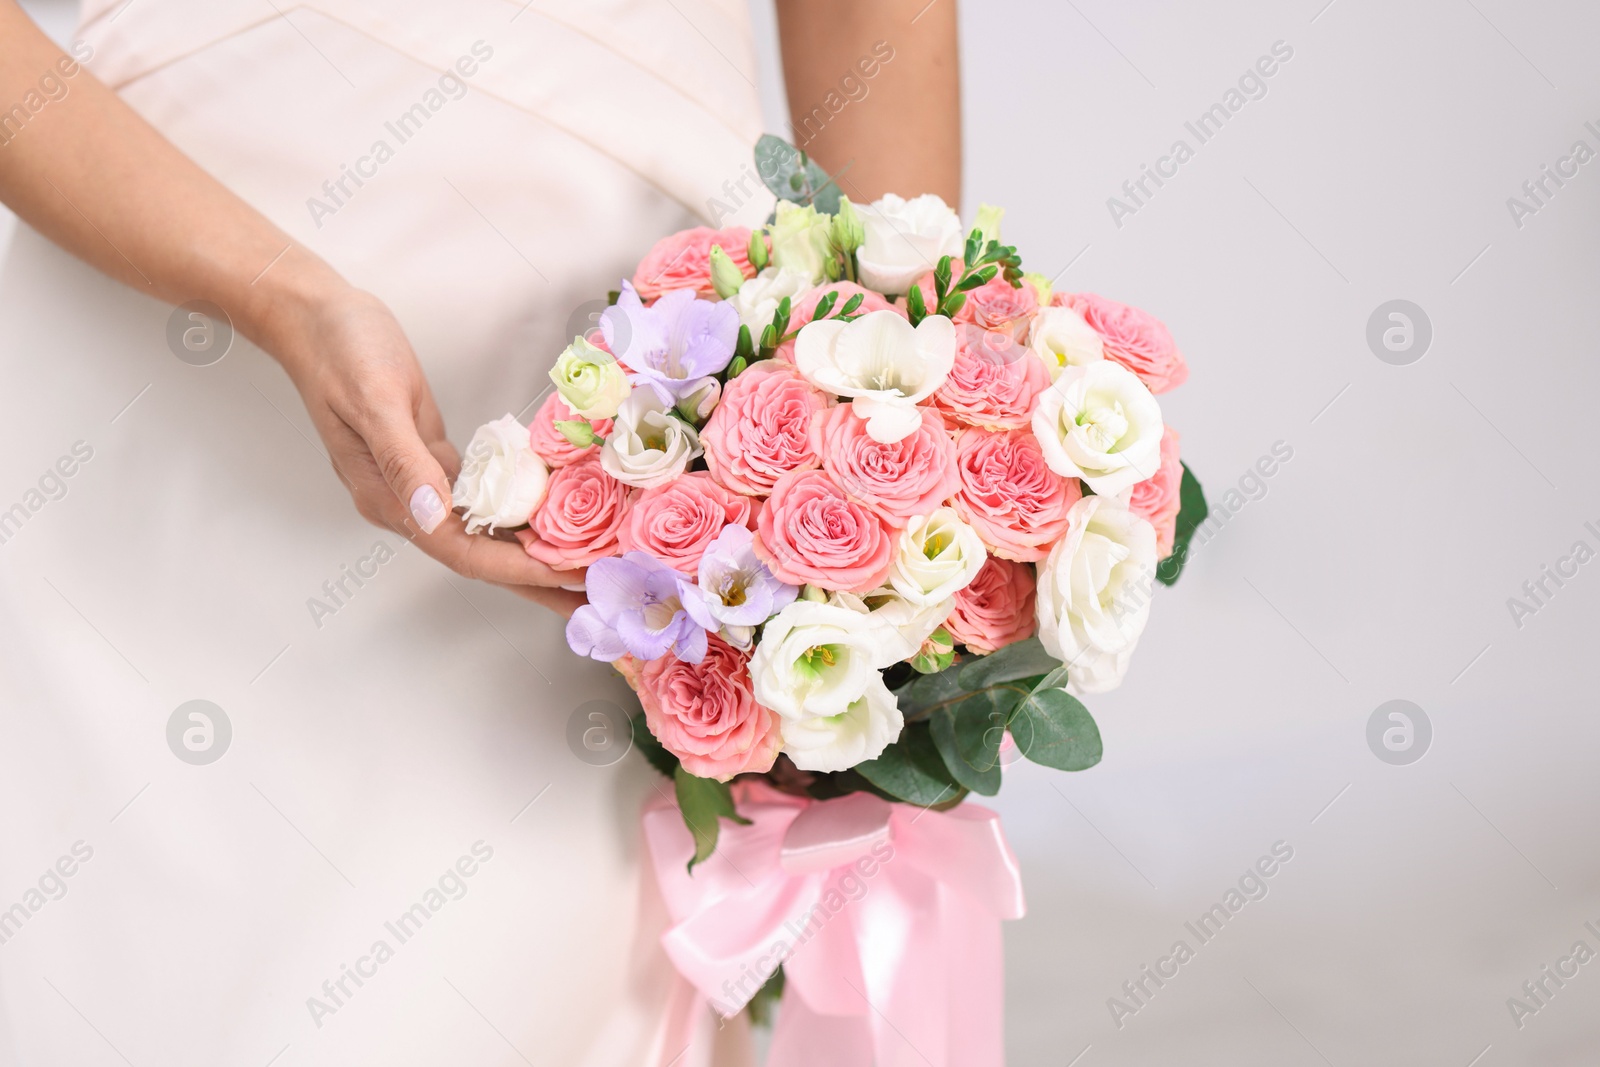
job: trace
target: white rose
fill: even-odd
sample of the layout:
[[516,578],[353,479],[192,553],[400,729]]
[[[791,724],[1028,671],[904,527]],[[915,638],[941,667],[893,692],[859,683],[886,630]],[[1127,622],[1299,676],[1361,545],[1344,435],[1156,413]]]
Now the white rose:
[[955,331],[949,318],[929,315],[915,328],[895,311],[883,310],[869,313],[847,323],[834,318],[812,322],[803,327],[796,338],[795,366],[809,382],[826,392],[850,398],[856,415],[867,421],[868,436],[881,443],[894,443],[916,431],[923,423],[918,403],[934,393],[948,376],[955,359]]
[[544,462],[531,448],[529,430],[512,415],[508,415],[480,427],[475,433],[464,455],[461,469],[452,491],[456,507],[465,508],[466,530],[472,534],[481,528],[516,527],[526,524],[545,494],[550,473]]
[[976,530],[964,521],[953,508],[941,507],[930,515],[911,518],[899,537],[897,553],[891,568],[889,580],[894,589],[911,603],[927,606],[946,600],[971,583],[985,564],[986,549]]
[[1029,346],[1033,353],[1046,364],[1054,380],[1067,367],[1084,365],[1104,359],[1103,340],[1075,309],[1063,306],[1045,306],[1035,313],[1029,327]]
[[860,279],[864,286],[891,295],[905,294],[920,276],[934,269],[943,255],[960,256],[964,250],[965,238],[959,218],[938,195],[926,194],[907,201],[894,194],[889,194],[860,212],[865,237],[857,253]]
[[1082,478],[1098,495],[1113,495],[1154,476],[1160,466],[1160,445],[1164,428],[1158,402],[1136,375],[1115,361],[1104,360],[1064,370],[1051,388],[1040,395],[1032,419],[1032,430],[1051,469],[1062,476]]
[[847,770],[862,762],[877,758],[900,734],[905,723],[894,696],[887,688],[880,675],[875,674],[866,691],[840,715],[781,720],[783,750],[799,769],[816,772],[834,772]]
[[756,700],[788,720],[841,715],[863,696],[874,680],[881,682],[879,671],[897,661],[892,643],[893,632],[848,606],[798,599],[767,622],[749,665]]
[[786,296],[792,300],[811,287],[812,279],[805,272],[789,267],[767,267],[754,278],[746,280],[736,294],[730,299],[739,316],[741,324],[749,328],[753,342],[759,343],[762,330],[771,323],[780,301]]
[[671,414],[673,408],[648,388],[637,388],[619,407],[612,430],[601,450],[601,463],[604,470],[619,481],[640,488],[651,488],[665,484],[683,473],[690,461],[702,454],[697,431],[689,424]]
[[1047,651],[1068,666],[1069,688],[1079,693],[1107,692],[1120,684],[1133,650],[1147,623],[1157,562],[1156,535],[1150,523],[1107,496],[1087,496],[1070,510],[1068,532],[1038,567],[1037,610],[1040,640]]

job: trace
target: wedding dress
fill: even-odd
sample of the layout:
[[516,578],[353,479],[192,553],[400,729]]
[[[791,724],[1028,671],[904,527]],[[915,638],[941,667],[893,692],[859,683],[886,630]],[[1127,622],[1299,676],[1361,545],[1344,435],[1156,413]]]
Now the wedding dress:
[[[635,753],[613,763],[578,758],[594,707],[629,702],[611,669],[571,655],[559,619],[495,587],[466,582],[356,514],[291,386],[276,365],[217,321],[177,311],[109,281],[21,226],[0,275],[0,814],[0,1063],[43,1065],[620,1065],[709,1063],[710,1025],[686,1015],[659,947],[661,908],[640,868],[638,807],[662,782]],[[697,222],[760,222],[746,160],[761,127],[743,0],[87,0],[77,46],[88,68],[208,171],[394,310],[418,352],[458,447],[478,424],[509,412],[530,418],[556,353],[658,236]]]

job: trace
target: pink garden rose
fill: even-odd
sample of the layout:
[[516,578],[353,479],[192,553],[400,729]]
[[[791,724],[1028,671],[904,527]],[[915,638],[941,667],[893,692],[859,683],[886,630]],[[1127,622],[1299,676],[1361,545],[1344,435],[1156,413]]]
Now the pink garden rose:
[[715,296],[711,279],[710,258],[712,245],[720,245],[745,277],[754,277],[755,273],[747,255],[752,232],[742,227],[732,227],[718,231],[705,227],[695,227],[666,237],[657,242],[640,263],[631,281],[643,302],[649,303],[667,291],[692,289],[707,297]]
[[[566,466],[600,452],[598,444],[576,449],[554,425],[556,421],[583,421],[573,413],[559,393],[552,392],[538,409],[530,426],[530,441],[532,449],[553,469]],[[612,420],[589,420],[596,433],[603,437],[611,432]]]
[[851,498],[867,505],[895,527],[903,527],[911,517],[930,514],[956,492],[960,484],[955,468],[956,452],[954,443],[936,411],[921,407],[922,426],[898,442],[886,444],[875,441],[867,434],[866,423],[850,405],[840,404],[830,410],[816,422],[823,467]]
[[724,487],[747,496],[766,497],[779,477],[789,472],[816,468],[821,462],[811,430],[814,417],[829,406],[830,398],[805,381],[791,364],[766,359],[752,365],[726,385],[721,400],[699,435],[711,475]]
[[990,431],[974,428],[960,430],[956,440],[961,488],[952,502],[959,514],[974,527],[993,554],[1012,560],[1031,562],[1043,559],[1068,527],[1067,512],[1083,496],[1078,480],[1059,476],[1048,467],[1037,439],[1027,430]]
[[531,518],[529,528],[515,533],[529,556],[557,570],[575,570],[587,567],[599,558],[621,554],[618,537],[629,505],[628,488],[603,471],[598,458],[591,456],[553,471],[544,499]]
[[708,634],[705,658],[693,665],[670,654],[637,666],[637,690],[651,732],[693,775],[725,782],[741,773],[765,773],[771,769],[781,744],[780,720],[776,712],[756,703],[747,666],[748,657],[715,634]]
[[1188,377],[1188,367],[1166,326],[1147,312],[1092,294],[1057,294],[1053,301],[1074,308],[1103,339],[1105,356],[1120,363],[1136,374],[1153,393],[1159,394],[1181,385]]
[[618,537],[622,551],[641,551],[674,569],[694,577],[706,548],[727,525],[751,526],[752,500],[723,489],[707,472],[689,472],[664,485],[643,491],[634,498]]
[[795,585],[815,584],[826,589],[862,593],[878,588],[886,581],[893,561],[897,538],[893,530],[875,511],[855,501],[824,471],[795,471],[780,478],[758,519],[756,551],[778,580]]
[[1164,559],[1171,555],[1174,545],[1176,521],[1181,507],[1180,494],[1182,471],[1179,455],[1179,437],[1171,427],[1166,426],[1160,446],[1160,465],[1154,477],[1133,486],[1129,503],[1129,510],[1150,522],[1155,529],[1157,540],[1157,559]]
[[1033,568],[1027,564],[989,556],[973,581],[955,594],[954,608],[944,624],[955,640],[974,652],[987,654],[1032,636],[1038,626],[1035,616],[1036,582]]
[[1010,429],[1028,427],[1037,397],[1052,384],[1048,368],[1007,332],[982,328],[973,324],[956,325],[956,357],[951,372],[930,401],[950,421],[994,429]]
[[[893,305],[880,294],[847,280],[818,286],[807,291],[791,302],[790,332],[797,332],[812,321],[817,307],[822,299],[830,292],[838,294],[830,316],[836,316],[845,304],[855,295],[862,295],[862,302],[853,314],[861,314],[881,310],[892,310],[904,317],[905,307]],[[790,340],[779,346],[776,352],[777,359],[793,364],[794,341]],[[759,345],[760,339],[758,334],[751,339]]]

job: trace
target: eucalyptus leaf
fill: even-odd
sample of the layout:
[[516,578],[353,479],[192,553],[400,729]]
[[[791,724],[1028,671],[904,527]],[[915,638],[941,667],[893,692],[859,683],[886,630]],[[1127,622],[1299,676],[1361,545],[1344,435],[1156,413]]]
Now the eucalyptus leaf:
[[758,139],[754,151],[754,160],[758,175],[769,190],[778,198],[793,200],[795,190],[790,183],[802,174],[801,152],[781,138],[768,134]]
[[999,751],[1011,709],[1029,693],[1020,687],[1000,686],[976,692],[965,698],[934,711],[929,720],[930,733],[949,772],[960,784],[981,795],[992,796],[999,791],[1002,775],[999,759]]
[[975,690],[996,684],[1048,673],[1061,667],[1061,661],[1048,653],[1038,638],[1034,637],[1008,645],[990,654],[972,659],[956,667],[960,684],[964,689]]
[[1008,727],[1021,754],[1035,763],[1065,771],[1081,771],[1100,763],[1104,746],[1096,723],[1083,704],[1062,688],[1066,673],[1064,667],[1048,676],[1010,712]]
[[727,818],[736,823],[748,825],[750,821],[736,813],[729,784],[692,775],[680,765],[675,772],[676,797],[684,820],[694,839],[695,853],[688,865],[690,871],[713,854],[720,832],[720,818]]
[[958,795],[963,791],[947,768],[931,736],[928,723],[909,723],[898,741],[888,746],[878,758],[857,765],[854,770],[878,788],[900,800],[925,807],[941,803]]
[[1180,484],[1180,510],[1176,521],[1173,551],[1168,557],[1160,562],[1157,568],[1156,577],[1163,585],[1171,586],[1176,582],[1184,567],[1195,532],[1208,516],[1209,508],[1200,483],[1186,464],[1181,464],[1183,473]]

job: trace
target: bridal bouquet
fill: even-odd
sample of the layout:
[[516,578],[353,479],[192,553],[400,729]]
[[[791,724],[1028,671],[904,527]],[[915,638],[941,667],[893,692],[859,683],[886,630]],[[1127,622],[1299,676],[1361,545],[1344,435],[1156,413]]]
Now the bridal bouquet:
[[586,336],[575,337],[550,372],[556,387],[527,428],[509,415],[478,430],[454,491],[470,530],[512,530],[532,558],[584,575],[588,601],[570,620],[566,637],[575,653],[616,664],[637,692],[643,709],[635,740],[659,769],[675,778],[677,802],[694,842],[690,867],[713,855],[722,819],[744,823],[747,808],[793,796],[822,801],[862,794],[946,812],[971,792],[994,795],[1011,754],[1064,770],[1084,770],[1101,758],[1100,734],[1078,697],[1118,686],[1149,616],[1153,582],[1173,582],[1206,505],[1156,397],[1186,380],[1187,367],[1165,326],[1147,313],[1092,294],[1058,292],[1000,240],[1001,211],[985,206],[970,231],[936,195],[853,205],[804,154],[771,137],[756,147],[757,170],[780,199],[765,228],[691,229],[658,241]]

